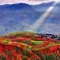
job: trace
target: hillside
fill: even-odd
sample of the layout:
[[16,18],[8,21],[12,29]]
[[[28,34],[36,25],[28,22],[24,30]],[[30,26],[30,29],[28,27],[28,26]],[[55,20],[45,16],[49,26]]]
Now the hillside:
[[[5,5],[1,5],[0,8],[0,29],[1,27],[0,31],[0,35],[8,34],[9,33],[19,31],[27,31],[25,30],[29,29],[29,27],[35,23],[36,23],[36,21],[48,10],[46,9],[50,9],[48,8],[54,4],[54,2],[49,2],[51,3],[44,3],[37,5],[30,5],[22,3],[17,4]],[[58,3],[57,3],[50,15],[44,20],[40,28],[40,25],[39,28],[38,27],[37,32],[45,33],[52,34],[59,34],[60,32],[60,18],[59,20],[60,16],[60,11],[57,10],[60,10],[59,6],[60,8],[60,2]]]
[[60,39],[59,41],[55,39],[51,38],[47,38],[43,37],[43,35],[35,33],[29,32],[15,32],[17,33],[13,33],[6,35],[0,37],[0,52],[1,50],[0,56],[1,60],[59,60],[60,58]]

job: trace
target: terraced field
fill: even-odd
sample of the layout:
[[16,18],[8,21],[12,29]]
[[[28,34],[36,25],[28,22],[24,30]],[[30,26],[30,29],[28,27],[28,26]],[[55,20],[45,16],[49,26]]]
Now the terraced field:
[[0,60],[60,60],[60,41],[59,41],[55,39],[47,39],[43,37],[44,38],[39,37],[39,35],[35,33],[27,32],[20,32],[16,33],[13,33],[6,35],[0,37]]

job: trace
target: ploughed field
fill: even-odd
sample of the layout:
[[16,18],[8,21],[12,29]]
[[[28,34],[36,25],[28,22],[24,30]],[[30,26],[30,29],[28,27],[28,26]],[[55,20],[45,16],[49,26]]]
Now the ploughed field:
[[42,36],[36,33],[26,32],[15,32],[17,33],[13,33],[6,35],[0,37],[0,60],[60,60],[60,41],[55,39],[43,37],[40,37]]

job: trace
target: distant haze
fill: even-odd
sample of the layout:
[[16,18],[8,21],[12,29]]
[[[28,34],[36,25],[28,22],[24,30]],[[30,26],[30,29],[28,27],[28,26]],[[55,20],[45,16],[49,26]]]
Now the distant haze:
[[56,1],[54,0],[0,0],[0,5],[9,4],[20,3],[22,3],[33,4],[33,5],[43,3],[44,1],[44,3],[52,1]]

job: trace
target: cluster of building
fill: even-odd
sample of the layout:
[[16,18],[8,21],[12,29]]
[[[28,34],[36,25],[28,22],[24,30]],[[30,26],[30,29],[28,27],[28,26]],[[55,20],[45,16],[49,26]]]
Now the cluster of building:
[[42,38],[45,37],[46,38],[50,38],[58,40],[60,40],[60,35],[48,34],[44,34],[40,33],[42,34],[36,34],[38,35]]

